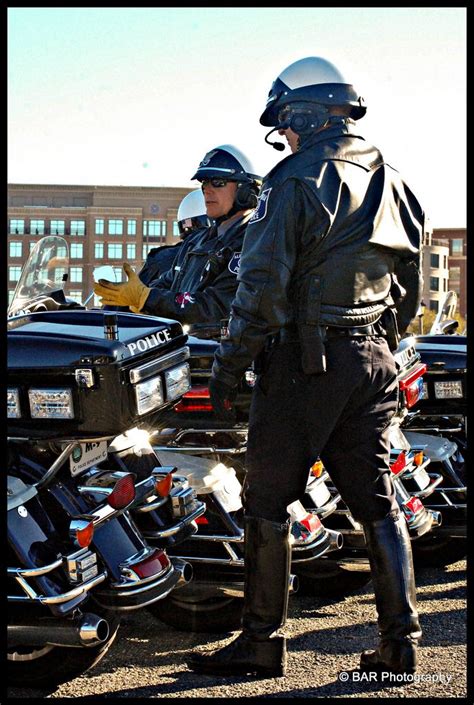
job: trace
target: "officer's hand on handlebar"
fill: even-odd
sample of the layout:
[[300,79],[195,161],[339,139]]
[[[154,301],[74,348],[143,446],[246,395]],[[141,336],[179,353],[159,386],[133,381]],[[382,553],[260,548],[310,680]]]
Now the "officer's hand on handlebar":
[[105,279],[99,279],[98,283],[94,285],[94,293],[100,297],[100,303],[103,305],[124,306],[128,306],[132,312],[139,313],[145,304],[151,289],[144,285],[132,268],[128,263],[124,263],[123,268],[129,281],[123,283],[117,284]]
[[235,421],[235,410],[232,405],[232,402],[235,398],[237,394],[237,388],[233,388],[212,376],[211,377],[209,383],[210,398],[216,418],[223,421]]

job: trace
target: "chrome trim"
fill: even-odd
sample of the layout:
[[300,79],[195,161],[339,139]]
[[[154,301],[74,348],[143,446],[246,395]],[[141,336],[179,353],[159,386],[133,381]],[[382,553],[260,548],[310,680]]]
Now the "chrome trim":
[[143,380],[158,372],[162,371],[170,366],[186,361],[190,358],[190,351],[188,346],[177,351],[174,351],[164,356],[146,363],[140,366],[135,367],[129,370],[129,378],[131,383],[134,384]]
[[15,579],[26,593],[26,597],[20,596],[7,595],[8,602],[38,602],[42,604],[59,604],[70,600],[90,590],[105,580],[107,576],[106,570],[93,578],[77,586],[70,591],[53,596],[38,595],[28,584],[21,573],[22,569],[8,568],[8,573],[14,575]]

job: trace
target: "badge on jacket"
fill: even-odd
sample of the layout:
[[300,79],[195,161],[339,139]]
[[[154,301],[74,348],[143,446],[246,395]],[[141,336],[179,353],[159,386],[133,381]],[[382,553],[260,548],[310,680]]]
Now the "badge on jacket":
[[240,267],[241,252],[235,252],[229,262],[228,267],[229,271],[234,274],[238,275]]
[[195,301],[194,297],[189,293],[191,292],[183,292],[178,294],[175,298],[175,302],[180,305],[180,308],[184,308],[187,303],[194,303]]
[[251,217],[247,223],[250,224],[257,222],[265,218],[267,213],[267,209],[269,197],[272,187],[271,187],[262,191],[259,196],[257,205]]

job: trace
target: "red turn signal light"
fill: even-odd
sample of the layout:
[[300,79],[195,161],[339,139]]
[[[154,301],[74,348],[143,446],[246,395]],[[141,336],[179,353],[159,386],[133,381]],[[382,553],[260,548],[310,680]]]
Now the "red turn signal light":
[[170,565],[170,561],[162,549],[157,549],[149,556],[148,556],[143,560],[130,566],[136,575],[141,579],[148,578],[159,574]]
[[135,497],[135,492],[134,475],[130,473],[120,478],[115,485],[113,491],[107,496],[107,503],[114,509],[123,509],[131,503]]
[[172,476],[172,472],[169,472],[165,477],[159,480],[155,484],[155,490],[158,495],[162,497],[167,497],[171,490],[173,482]]
[[396,475],[402,471],[406,466],[406,456],[405,451],[401,451],[396,460],[391,464],[390,468],[392,473]]
[[71,524],[72,535],[75,541],[81,548],[85,548],[89,546],[92,541],[93,536],[94,532],[94,526],[93,521],[87,522],[83,520],[75,521]]

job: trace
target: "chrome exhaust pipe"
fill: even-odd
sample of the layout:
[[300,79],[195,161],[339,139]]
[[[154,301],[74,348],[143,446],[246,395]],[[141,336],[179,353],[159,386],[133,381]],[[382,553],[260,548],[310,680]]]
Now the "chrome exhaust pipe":
[[174,568],[179,574],[179,578],[175,586],[176,589],[185,585],[191,581],[193,576],[193,569],[192,564],[176,557],[169,557],[172,563]]
[[332,551],[341,549],[343,545],[344,541],[343,536],[341,532],[329,529],[325,529],[330,541],[328,551]]
[[8,643],[12,645],[37,645],[49,644],[57,646],[78,647],[91,647],[100,645],[108,639],[110,632],[109,624],[106,620],[92,613],[84,613],[80,618],[71,620],[67,619],[41,618],[34,624],[18,623],[8,625]]
[[428,511],[432,518],[432,523],[431,527],[432,529],[438,527],[442,524],[442,516],[441,512],[434,510],[429,509],[426,511]]

